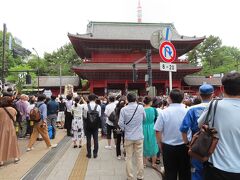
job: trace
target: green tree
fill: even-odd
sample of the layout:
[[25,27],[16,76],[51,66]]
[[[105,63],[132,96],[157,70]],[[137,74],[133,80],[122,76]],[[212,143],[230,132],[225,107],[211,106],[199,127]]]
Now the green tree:
[[[27,86],[29,88],[37,87],[36,86],[37,84],[35,78],[36,80],[36,72],[31,72],[32,70],[34,71],[30,66],[26,64],[22,64],[14,67],[10,69],[7,77],[7,81],[12,83],[16,84],[16,87],[19,93],[21,93],[22,89]],[[26,85],[26,74],[29,73],[31,77],[32,83],[31,85]]]
[[222,44],[221,38],[210,35],[200,46],[199,48],[201,61],[202,61],[202,64],[208,64],[210,67],[211,69],[213,66],[213,64],[217,64],[213,61],[217,59],[216,58],[218,51]]
[[194,49],[187,53],[188,61],[192,64],[197,66],[198,65],[199,65],[200,58],[199,55],[200,55],[199,50],[199,46],[195,48]]
[[[5,49],[5,70],[9,70],[9,69],[13,68],[22,64],[24,64],[25,59],[27,58],[30,53],[30,51],[15,43],[15,39],[13,38],[12,39],[11,44],[11,49],[9,49],[9,38],[14,36],[9,32],[6,34]],[[2,72],[2,63],[3,57],[2,59],[3,53],[3,42],[2,44],[3,38],[3,33],[4,32],[0,31],[0,60],[0,72]],[[7,73],[6,74],[7,76]]]
[[62,70],[62,75],[73,75],[73,71],[72,73],[71,68],[74,65],[78,65],[82,63],[81,59],[78,56],[73,48],[73,47],[70,43],[61,47],[55,51],[51,53],[45,53],[44,55],[45,63],[46,63],[49,75],[59,75],[59,68],[61,64]]
[[238,72],[240,60],[240,52],[238,48],[226,46],[222,46],[222,42],[220,38],[211,35],[202,43],[187,54],[188,58],[189,61],[193,64],[198,65],[199,61],[203,68],[202,71],[197,74],[208,76],[214,74],[225,73],[233,70],[237,70]]

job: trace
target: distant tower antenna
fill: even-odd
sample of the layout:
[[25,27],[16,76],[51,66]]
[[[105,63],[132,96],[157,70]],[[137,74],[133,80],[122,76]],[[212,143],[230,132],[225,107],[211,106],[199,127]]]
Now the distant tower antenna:
[[140,2],[140,0],[138,2],[137,13],[138,19],[138,23],[141,23],[142,21],[142,8]]

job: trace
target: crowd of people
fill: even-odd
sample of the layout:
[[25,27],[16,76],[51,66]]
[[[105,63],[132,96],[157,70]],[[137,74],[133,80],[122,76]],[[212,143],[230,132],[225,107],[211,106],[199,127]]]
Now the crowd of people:
[[[73,143],[73,148],[82,148],[83,138],[86,137],[87,158],[97,158],[99,146],[98,141],[100,127],[102,137],[106,139],[106,150],[116,149],[116,160],[126,159],[126,171],[128,180],[134,179],[133,165],[132,162],[134,156],[136,158],[137,176],[139,180],[144,178],[144,168],[150,163],[152,168],[158,168],[158,164],[163,163],[165,178],[168,180],[178,180],[227,179],[235,180],[240,179],[240,145],[239,141],[240,135],[240,125],[238,115],[240,108],[240,73],[227,73],[222,79],[222,85],[223,98],[219,103],[216,112],[215,126],[219,135],[219,142],[215,151],[208,161],[204,163],[196,159],[189,157],[188,153],[189,143],[195,133],[199,131],[207,111],[209,103],[214,96],[214,89],[212,85],[208,84],[204,84],[199,87],[199,97],[186,96],[180,89],[172,89],[169,96],[153,97],[147,96],[143,97],[139,97],[134,93],[129,93],[125,96],[118,96],[98,97],[92,93],[86,97],[67,95],[65,100],[61,96],[57,101],[55,95],[47,100],[45,95],[39,95],[38,97],[22,95],[17,99],[7,96],[2,97],[0,101],[0,139],[0,162],[2,166],[5,161],[12,159],[17,163],[20,159],[20,154],[17,142],[17,138],[23,138],[30,136],[27,151],[31,151],[40,133],[48,148],[54,148],[58,144],[51,144],[48,132],[48,127],[51,126],[53,130],[51,138],[56,138],[56,128],[62,128],[66,129],[66,135],[72,137]],[[38,107],[41,113],[41,121],[36,123],[32,123],[29,114],[34,107]],[[16,135],[16,118],[19,129]],[[91,145],[93,137],[93,152]]]

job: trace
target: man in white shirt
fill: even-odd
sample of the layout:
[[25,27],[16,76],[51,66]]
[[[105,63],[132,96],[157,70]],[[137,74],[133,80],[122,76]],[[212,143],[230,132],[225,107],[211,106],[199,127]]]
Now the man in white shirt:
[[[218,143],[214,152],[209,159],[204,168],[204,180],[240,180],[240,121],[239,115],[240,109],[240,73],[235,72],[226,74],[222,79],[222,85],[221,89],[224,94],[224,98],[218,102],[215,114],[214,122],[214,126],[218,133],[219,139]],[[199,128],[203,123],[209,108],[205,110],[198,120]],[[212,122],[210,122],[210,127],[212,126]],[[212,113],[209,114],[212,116]]]
[[107,132],[107,137],[108,145],[104,147],[107,149],[112,149],[111,143],[111,139],[112,133],[114,138],[114,140],[116,145],[116,141],[117,135],[115,130],[114,132],[114,127],[113,122],[110,121],[108,117],[109,117],[111,113],[115,110],[116,106],[115,102],[115,98],[114,96],[110,96],[109,99],[109,103],[106,107],[104,112],[106,116]]
[[188,149],[184,142],[182,138],[181,132],[179,130],[183,119],[187,112],[187,110],[182,103],[183,97],[184,99],[184,94],[181,90],[177,89],[173,89],[170,93],[169,100],[169,105],[167,108],[160,112],[157,120],[154,127],[156,131],[157,140],[162,152],[163,156],[163,162],[165,171],[165,175],[167,180],[177,180],[178,177],[181,180],[191,180],[190,164],[190,160],[188,154]]
[[[94,144],[93,157],[96,158],[97,158],[98,148],[98,129],[101,122],[100,118],[101,114],[101,109],[100,105],[96,104],[95,101],[97,98],[97,96],[93,94],[91,94],[88,96],[89,104],[85,105],[84,108],[83,114],[84,120],[84,129],[87,141],[87,155],[85,155],[89,158],[91,158],[91,136],[93,136]],[[93,123],[90,122],[87,116],[88,116],[88,113],[90,110],[95,111],[95,109],[98,113],[97,114],[98,117],[96,117],[95,116],[96,120],[94,123],[94,127],[92,127]],[[88,108],[90,107],[90,109]]]

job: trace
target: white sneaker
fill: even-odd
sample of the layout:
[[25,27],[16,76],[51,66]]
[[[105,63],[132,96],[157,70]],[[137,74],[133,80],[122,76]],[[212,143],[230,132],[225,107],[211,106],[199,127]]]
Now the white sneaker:
[[121,160],[121,156],[118,156],[117,159],[120,160]]
[[28,152],[34,149],[32,146],[31,148],[27,148],[26,152],[27,151]]
[[112,147],[110,146],[105,146],[105,149],[112,150]]
[[53,144],[48,148],[56,148],[58,144]]

